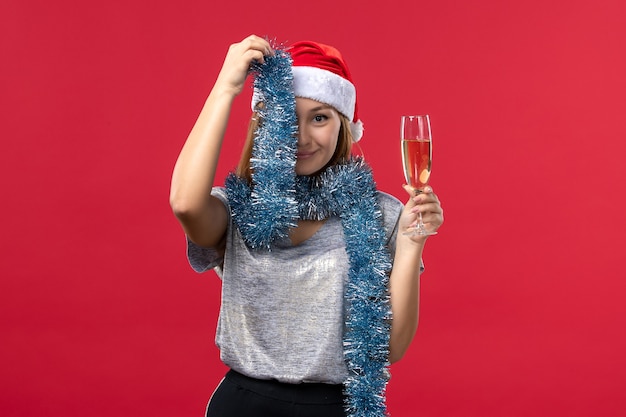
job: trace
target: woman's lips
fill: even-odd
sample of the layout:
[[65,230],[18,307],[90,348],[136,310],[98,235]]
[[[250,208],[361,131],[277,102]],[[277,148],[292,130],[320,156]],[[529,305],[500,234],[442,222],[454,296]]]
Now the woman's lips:
[[299,159],[306,159],[311,157],[314,153],[312,152],[297,152],[296,157]]

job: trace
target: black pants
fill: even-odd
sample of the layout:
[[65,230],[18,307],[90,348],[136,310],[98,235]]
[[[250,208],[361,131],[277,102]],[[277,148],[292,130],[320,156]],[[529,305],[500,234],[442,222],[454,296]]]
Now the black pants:
[[288,384],[272,380],[260,380],[248,377],[231,370],[227,374],[214,393],[207,408],[206,417],[345,417],[343,397],[343,386],[318,383]]

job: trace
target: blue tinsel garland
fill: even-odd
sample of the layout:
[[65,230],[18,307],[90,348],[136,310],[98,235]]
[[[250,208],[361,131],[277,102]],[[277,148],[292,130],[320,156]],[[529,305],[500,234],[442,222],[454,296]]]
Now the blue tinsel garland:
[[249,220],[236,223],[242,234],[247,237],[247,243],[254,248],[264,247],[269,249],[272,241],[281,237],[287,237],[289,228],[297,225],[298,213],[295,198],[295,180],[294,175],[296,158],[297,134],[297,125],[290,54],[277,48],[274,56],[266,56],[264,64],[254,64],[252,70],[255,76],[254,83],[255,92],[260,96],[264,106],[256,111],[262,121],[257,129],[250,163],[252,174],[252,188],[244,182],[238,182],[233,174],[228,177],[225,184],[227,189],[237,189],[239,193],[231,193],[228,198],[240,203],[241,212],[233,214],[236,218]]
[[296,122],[290,56],[280,49],[274,57],[269,57],[257,68],[254,87],[265,103],[261,116],[263,120],[256,134],[252,160],[252,184],[230,173],[226,181],[226,187],[235,222],[248,246],[262,250],[270,250],[274,241],[288,236],[289,229],[297,224],[297,219],[320,220],[332,216],[341,217],[350,265],[345,293],[346,313],[346,329],[344,333],[344,354],[350,375],[345,383],[346,411],[350,417],[386,417],[385,389],[389,378],[388,368],[389,338],[391,314],[388,286],[391,264],[374,181],[371,171],[362,159],[354,159],[345,164],[332,166],[317,177],[295,177]]

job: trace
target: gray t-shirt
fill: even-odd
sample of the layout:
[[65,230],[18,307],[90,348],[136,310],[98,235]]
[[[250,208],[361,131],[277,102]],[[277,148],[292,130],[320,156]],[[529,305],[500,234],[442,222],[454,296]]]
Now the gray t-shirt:
[[[222,281],[222,299],[216,337],[222,360],[226,365],[243,374],[260,379],[273,379],[290,383],[311,382],[342,383],[348,375],[343,355],[344,289],[348,274],[349,262],[346,251],[341,220],[337,217],[330,217],[311,238],[294,247],[288,238],[276,243],[271,251],[251,249],[247,247],[229,215],[224,256],[212,249],[202,248],[188,240],[187,254],[191,267],[199,273],[214,268]],[[389,249],[393,259],[397,224],[403,204],[393,196],[379,191],[378,195]],[[221,200],[231,213],[224,188],[214,188],[212,194]]]

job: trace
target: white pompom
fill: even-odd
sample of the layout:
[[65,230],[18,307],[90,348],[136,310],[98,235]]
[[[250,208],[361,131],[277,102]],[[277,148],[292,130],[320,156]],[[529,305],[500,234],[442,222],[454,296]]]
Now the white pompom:
[[364,129],[363,124],[359,119],[357,122],[352,122],[350,123],[351,131],[353,138],[353,142],[357,142],[362,138]]

